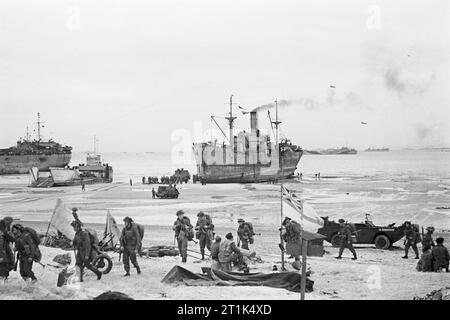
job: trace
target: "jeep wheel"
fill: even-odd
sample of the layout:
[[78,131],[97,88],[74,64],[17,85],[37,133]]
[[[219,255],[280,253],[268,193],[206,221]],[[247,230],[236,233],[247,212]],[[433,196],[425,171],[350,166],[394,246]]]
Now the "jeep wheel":
[[374,242],[376,246],[377,249],[389,249],[390,245],[391,247],[391,242],[389,238],[385,235],[379,235],[375,238]]
[[341,242],[338,234],[337,233],[332,236],[330,241],[333,247],[340,247],[340,242]]

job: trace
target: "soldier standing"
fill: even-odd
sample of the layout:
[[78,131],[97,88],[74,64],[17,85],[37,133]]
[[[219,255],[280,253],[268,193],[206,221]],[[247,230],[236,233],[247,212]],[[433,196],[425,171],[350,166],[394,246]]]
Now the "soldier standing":
[[180,254],[183,263],[187,262],[187,250],[189,238],[191,238],[191,234],[193,226],[192,226],[188,217],[184,216],[184,210],[180,210],[176,212],[177,218],[173,225],[173,229],[175,232],[175,237],[177,241]]
[[211,248],[211,244],[213,236],[212,234],[214,226],[210,218],[204,214],[201,210],[197,215],[198,218],[195,229],[196,231],[196,237],[199,241],[199,245],[202,258],[204,261],[205,250],[205,246],[210,252]]
[[[286,243],[295,243],[300,245],[301,243],[301,226],[296,221],[292,221],[289,217],[286,217],[282,223],[282,227],[284,228],[283,239]],[[296,254],[292,255],[295,259],[294,263],[292,264],[294,268],[298,269],[299,271],[300,267],[300,256]]]
[[154,188],[152,188],[152,199],[155,199],[156,197],[156,193]]
[[10,229],[13,219],[10,217],[6,217],[0,221],[0,279],[6,280],[9,276],[9,272],[14,269],[14,255],[9,244],[15,242],[14,236]]
[[340,225],[340,228],[338,233],[340,241],[339,255],[335,258],[338,259],[342,259],[342,254],[345,248],[347,248],[352,252],[353,256],[352,260],[357,260],[357,255],[355,249],[353,248],[352,241],[352,233],[350,228],[351,227],[346,224],[344,219],[339,219],[338,221]]
[[140,251],[142,243],[141,242],[141,236],[136,225],[134,224],[133,219],[129,217],[126,217],[122,220],[125,222],[125,226],[122,230],[120,241],[121,245],[123,248],[123,261],[125,272],[124,276],[130,276],[130,260],[134,267],[136,268],[137,274],[141,274],[141,271],[137,261],[136,251]]
[[405,227],[404,234],[406,238],[405,241],[405,255],[401,258],[407,259],[408,257],[408,252],[410,247],[412,247],[416,255],[415,259],[419,259],[419,254],[417,246],[417,242],[421,241],[420,240],[420,234],[415,230],[410,221],[406,221],[405,223]]
[[428,249],[430,249],[435,246],[432,235],[434,232],[435,228],[431,226],[426,228],[427,232],[424,236],[422,242],[422,250],[424,251]]
[[96,268],[91,264],[92,256],[93,256],[91,239],[88,232],[82,228],[82,223],[76,220],[71,223],[71,225],[75,231],[75,235],[73,241],[73,246],[76,251],[76,260],[75,265],[79,267],[80,271],[80,282],[83,282],[83,271],[85,267],[93,272],[97,275],[97,280],[101,280],[102,273]]
[[245,222],[245,220],[241,218],[238,219],[239,226],[237,232],[239,239],[241,248],[244,249],[249,250],[249,243],[252,244],[254,243],[253,237],[254,233],[250,223]]
[[18,252],[18,256],[20,272],[21,277],[26,281],[29,279],[34,283],[38,280],[32,270],[33,264],[34,259],[38,256],[38,250],[29,233],[25,231],[24,227],[18,223],[12,227],[12,231],[16,239],[15,243],[15,247]]

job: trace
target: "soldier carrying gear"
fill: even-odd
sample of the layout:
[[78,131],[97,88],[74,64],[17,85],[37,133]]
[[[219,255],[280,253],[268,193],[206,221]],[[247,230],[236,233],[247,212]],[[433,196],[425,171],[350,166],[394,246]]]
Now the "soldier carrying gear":
[[80,282],[83,282],[83,271],[85,267],[94,272],[97,276],[97,280],[101,280],[102,273],[96,268],[91,264],[93,257],[93,253],[91,240],[88,231],[83,230],[81,221],[76,220],[71,223],[71,225],[75,231],[75,235],[73,241],[73,246],[76,253],[76,261],[75,265],[79,267],[80,271]]
[[220,248],[221,238],[220,236],[216,236],[215,239],[215,241],[211,246],[210,256],[212,261],[211,266],[212,269],[219,269],[220,271],[219,252]]
[[434,271],[439,272],[443,269],[445,269],[447,273],[448,271],[449,273],[449,265],[450,257],[448,249],[443,245],[444,239],[440,237],[436,239],[436,245],[432,250],[432,255],[434,267]]
[[14,255],[11,248],[10,243],[15,243],[15,238],[10,228],[13,221],[13,217],[4,217],[0,222],[0,279],[7,279],[9,276],[9,272],[14,269]]
[[[301,242],[301,229],[302,231],[301,225],[287,217],[286,216],[282,223],[282,230],[283,230],[282,234],[283,240],[287,243],[292,244],[290,243],[300,244]],[[299,267],[300,256],[296,254],[294,254],[290,256],[295,258],[295,262],[293,264],[294,268],[298,269]]]
[[431,226],[430,226],[426,228],[427,232],[428,233],[424,234],[422,242],[422,250],[424,251],[430,249],[435,246],[432,235],[434,232],[435,228]]
[[141,271],[137,261],[136,252],[141,250],[142,243],[141,242],[141,236],[137,227],[132,218],[126,217],[122,220],[125,222],[125,226],[122,231],[120,239],[121,246],[123,247],[123,261],[125,272],[124,276],[130,276],[130,260],[134,267],[136,268],[137,274],[141,274]]
[[12,227],[12,231],[16,239],[15,242],[15,247],[18,252],[18,257],[20,272],[21,277],[26,281],[30,278],[33,283],[37,281],[35,275],[32,270],[33,265],[33,261],[39,257],[38,248],[34,242],[29,232],[26,232],[25,228],[21,224],[17,224]]
[[342,254],[345,248],[347,248],[352,252],[353,256],[352,260],[357,260],[357,257],[356,252],[352,244],[353,240],[352,239],[352,232],[350,226],[346,224],[344,219],[339,219],[338,221],[340,225],[340,228],[338,233],[340,241],[339,255],[335,258],[338,259],[342,259]]
[[417,243],[420,242],[420,235],[419,230],[415,230],[417,229],[412,225],[410,221],[406,221],[405,223],[405,227],[404,234],[406,238],[405,241],[405,255],[401,258],[407,259],[408,257],[408,252],[410,247],[412,247],[416,255],[415,259],[419,259],[419,252],[417,247]]
[[253,244],[254,240],[253,238],[254,234],[253,227],[251,223],[245,222],[245,220],[241,218],[238,219],[239,226],[237,232],[238,235],[241,248],[248,250],[249,250],[249,243]]
[[239,249],[233,241],[233,236],[230,232],[224,237],[226,238],[220,241],[218,257],[222,271],[228,272],[232,272],[232,264],[233,262],[241,264],[242,262],[242,255]]
[[214,227],[212,220],[210,216],[205,214],[204,212],[200,211],[197,215],[198,219],[195,227],[196,233],[196,237],[199,241],[200,251],[202,256],[202,260],[204,260],[205,250],[205,246],[211,252],[211,244],[214,237],[213,231]]
[[184,216],[184,211],[180,210],[176,212],[177,218],[173,225],[173,229],[175,232],[175,237],[177,240],[179,250],[182,261],[184,264],[187,260],[187,253],[188,241],[192,240],[193,236],[193,227],[190,222],[189,218]]

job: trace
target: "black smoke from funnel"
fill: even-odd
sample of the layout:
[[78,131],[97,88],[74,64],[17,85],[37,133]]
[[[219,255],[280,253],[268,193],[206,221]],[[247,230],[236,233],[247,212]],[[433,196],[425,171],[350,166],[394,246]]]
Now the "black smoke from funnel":
[[[282,99],[278,100],[278,107],[283,108],[293,105],[299,105],[311,110],[315,109],[319,107],[320,107],[320,103],[314,100],[315,99],[305,98],[301,98],[299,99]],[[253,109],[252,112],[257,112],[269,110],[275,108],[275,102],[272,102],[267,104],[261,105]]]

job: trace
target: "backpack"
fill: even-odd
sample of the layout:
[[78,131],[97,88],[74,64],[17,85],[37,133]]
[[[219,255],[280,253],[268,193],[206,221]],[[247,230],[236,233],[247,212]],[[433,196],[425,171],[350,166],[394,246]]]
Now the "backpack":
[[85,228],[86,232],[88,233],[91,244],[91,246],[97,246],[98,248],[99,241],[97,233],[94,229],[89,228]]
[[34,244],[37,246],[40,244],[41,240],[39,236],[36,231],[36,230],[30,227],[25,227],[24,230],[25,232],[29,233]]
[[144,226],[140,224],[134,223],[134,224],[136,227],[141,238],[141,242],[143,239],[145,230]]
[[252,223],[248,222],[245,222],[244,225],[247,225],[250,231],[250,235],[249,235],[250,237],[254,235],[255,235]]

